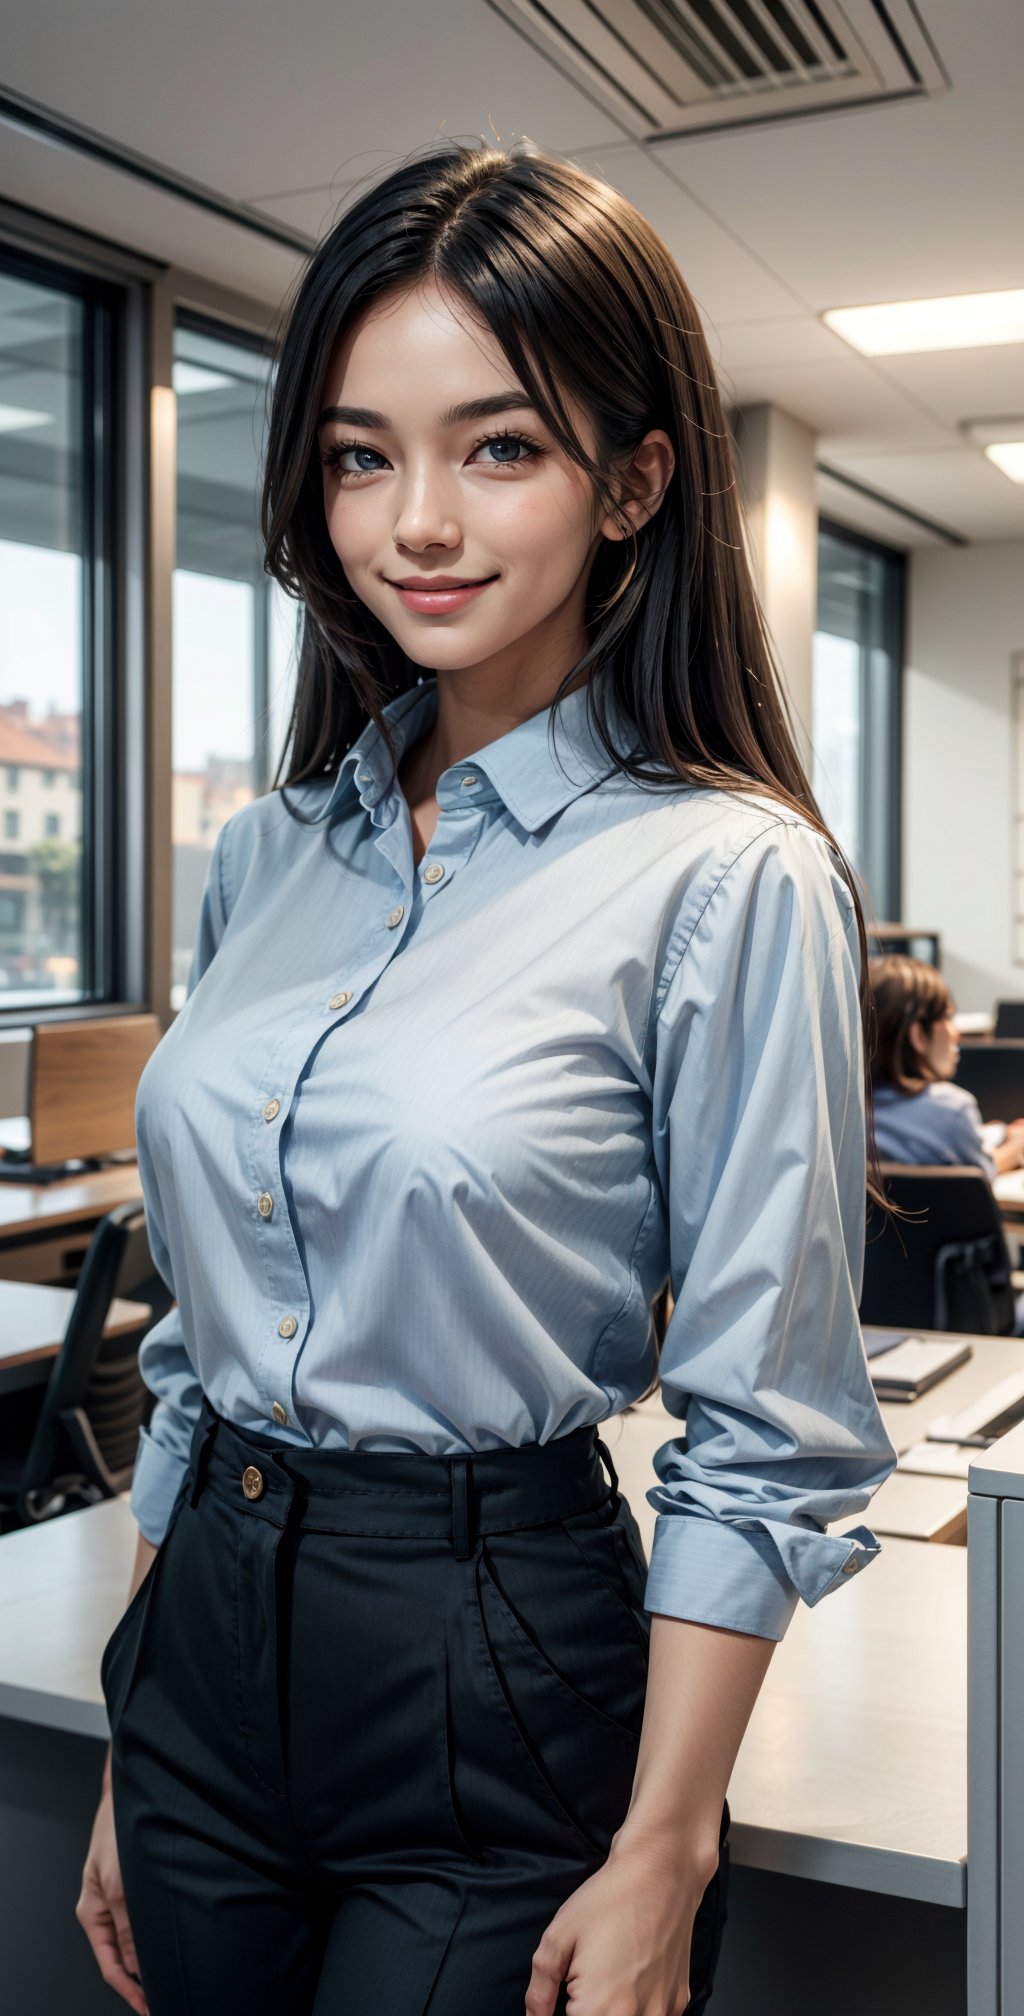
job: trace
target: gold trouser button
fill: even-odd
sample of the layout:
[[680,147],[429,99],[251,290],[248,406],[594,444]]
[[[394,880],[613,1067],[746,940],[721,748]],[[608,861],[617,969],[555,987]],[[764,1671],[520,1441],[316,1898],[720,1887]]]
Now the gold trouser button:
[[242,1481],[243,1492],[248,1499],[255,1500],[261,1495],[264,1489],[264,1480],[261,1471],[254,1466],[247,1466],[243,1474]]

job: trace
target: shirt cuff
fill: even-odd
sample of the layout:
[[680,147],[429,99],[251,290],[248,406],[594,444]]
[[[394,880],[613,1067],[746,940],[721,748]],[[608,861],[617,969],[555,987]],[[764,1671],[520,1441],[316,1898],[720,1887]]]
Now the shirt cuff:
[[155,1440],[145,1427],[140,1427],[139,1442],[130,1493],[130,1506],[144,1538],[153,1545],[159,1546],[165,1535],[176,1498],[188,1465],[189,1457],[176,1455]]
[[650,1611],[781,1641],[801,1597],[810,1605],[848,1580],[881,1551],[877,1537],[864,1525],[838,1536],[788,1526],[782,1535],[775,1521],[773,1530],[683,1514],[663,1514],[657,1519],[643,1607]]

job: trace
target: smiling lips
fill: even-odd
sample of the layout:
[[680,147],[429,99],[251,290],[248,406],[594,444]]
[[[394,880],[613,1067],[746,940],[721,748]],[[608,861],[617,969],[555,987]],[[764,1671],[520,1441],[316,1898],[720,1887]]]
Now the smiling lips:
[[456,577],[432,577],[411,577],[388,583],[394,588],[405,606],[419,613],[432,614],[445,614],[457,611],[479,596],[497,576],[478,581],[463,581]]

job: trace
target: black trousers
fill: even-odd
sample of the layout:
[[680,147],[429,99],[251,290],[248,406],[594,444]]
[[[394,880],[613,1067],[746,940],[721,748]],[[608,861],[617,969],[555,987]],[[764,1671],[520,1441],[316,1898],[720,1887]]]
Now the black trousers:
[[[560,1904],[601,1865],[629,1803],[644,1702],[650,1621],[642,1606],[646,1567],[633,1513],[600,1468],[604,1446],[591,1426],[545,1444],[466,1457],[297,1450],[230,1426],[205,1403],[165,1540],[103,1652],[102,1681],[111,1725],[114,1817],[128,1912],[152,2016],[522,2016],[534,1949]],[[694,1930],[689,2013],[705,2008],[725,1914],[726,1806],[719,1871],[704,1895]]]

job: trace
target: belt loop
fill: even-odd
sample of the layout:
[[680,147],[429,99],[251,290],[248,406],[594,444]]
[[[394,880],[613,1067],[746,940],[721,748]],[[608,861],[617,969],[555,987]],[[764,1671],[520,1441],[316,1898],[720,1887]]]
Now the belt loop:
[[602,1438],[598,1435],[596,1439],[596,1448],[603,1460],[611,1478],[611,1488],[615,1494],[619,1495],[619,1482],[617,1472],[608,1448]]
[[471,1556],[468,1476],[470,1460],[468,1456],[455,1456],[451,1462],[452,1524],[454,1559],[467,1560]]
[[188,1502],[194,1509],[203,1486],[205,1471],[215,1428],[215,1418],[205,1405],[203,1413],[197,1422],[194,1434],[190,1464],[192,1479],[188,1494]]

